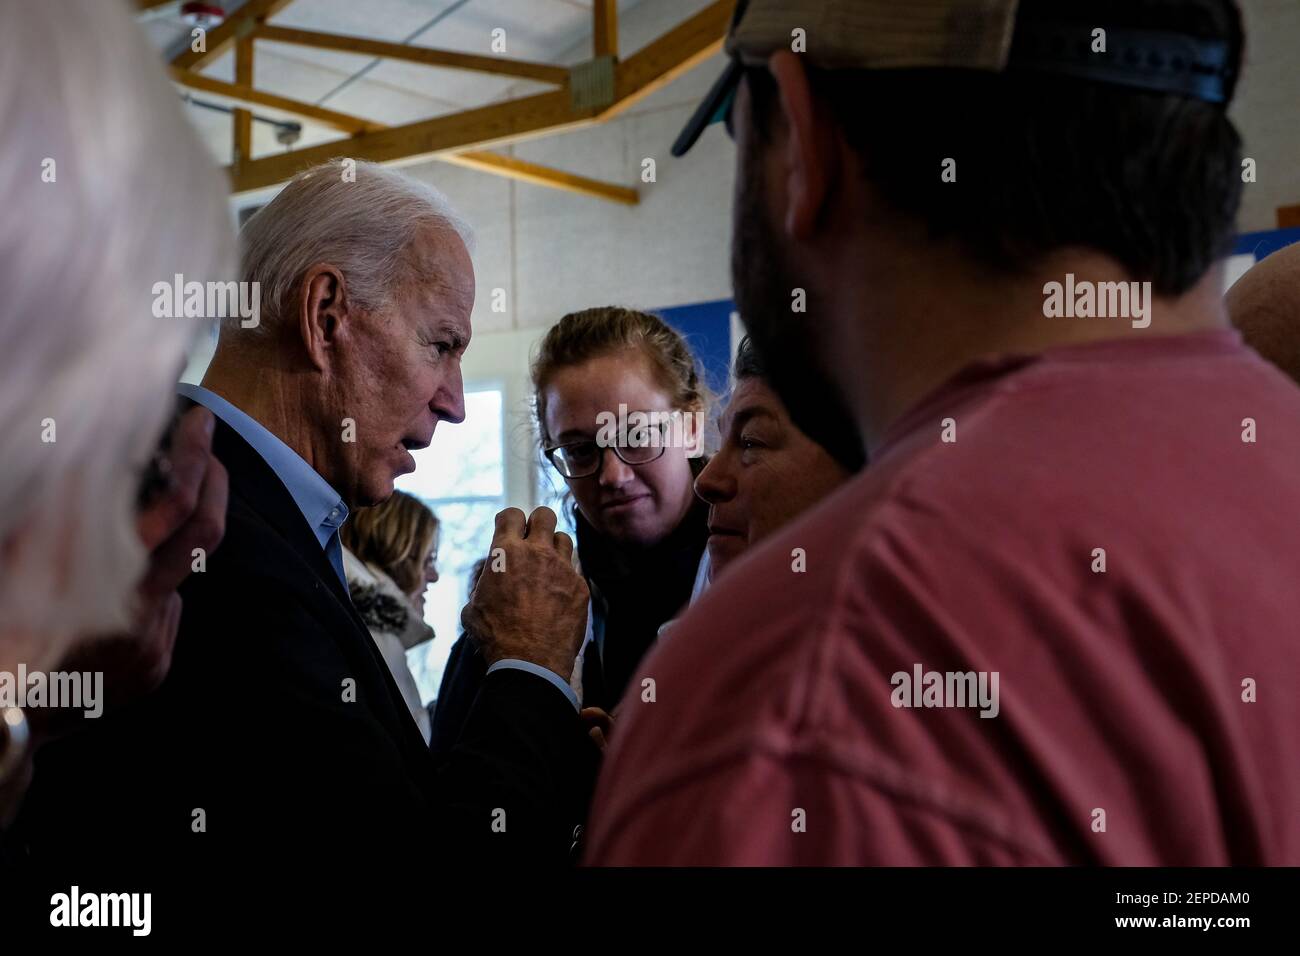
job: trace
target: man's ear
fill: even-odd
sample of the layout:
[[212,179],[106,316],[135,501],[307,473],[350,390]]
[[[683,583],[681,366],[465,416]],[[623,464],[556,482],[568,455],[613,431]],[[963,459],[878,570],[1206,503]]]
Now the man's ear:
[[349,317],[345,283],[341,271],[332,265],[321,263],[309,268],[304,275],[301,285],[299,317],[300,336],[312,364],[323,372],[328,366],[331,353]]
[[830,127],[821,120],[803,59],[792,51],[780,50],[770,57],[769,68],[778,86],[780,103],[786,126],[785,160],[787,179],[787,202],[785,225],[787,233],[796,238],[805,238],[810,235],[826,203],[833,179],[837,172],[838,157]]

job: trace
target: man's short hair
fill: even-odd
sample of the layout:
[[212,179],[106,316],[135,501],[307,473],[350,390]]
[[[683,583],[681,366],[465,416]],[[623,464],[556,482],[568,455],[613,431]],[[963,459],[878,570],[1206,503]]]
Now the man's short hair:
[[[412,175],[374,163],[344,159],[330,161],[300,173],[243,225],[240,235],[242,279],[260,284],[262,324],[256,329],[241,331],[239,315],[227,320],[222,332],[231,331],[241,338],[273,335],[284,323],[293,321],[294,303],[304,273],[314,264],[328,262],[339,268],[345,277],[349,299],[359,310],[381,311],[413,276],[406,252],[418,230],[427,226],[443,227],[457,234],[472,254],[474,246],[474,233],[439,190]],[[439,276],[421,276],[421,281],[438,282]]]
[[[1069,246],[1089,247],[1112,256],[1138,281],[1150,280],[1159,294],[1180,294],[1191,288],[1215,261],[1229,251],[1242,189],[1241,142],[1222,105],[1057,76],[932,70],[810,71],[812,84],[861,158],[862,173],[889,207],[925,222],[933,239],[957,238],[977,261],[1007,275],[1026,271],[1050,251]],[[1047,18],[1102,27],[1169,30],[1228,42],[1234,76],[1240,66],[1243,37],[1239,11],[1231,0],[1021,0],[1019,19]],[[776,107],[776,84],[765,67],[746,70],[755,128],[761,138]],[[954,160],[955,182],[940,179],[946,160]]]

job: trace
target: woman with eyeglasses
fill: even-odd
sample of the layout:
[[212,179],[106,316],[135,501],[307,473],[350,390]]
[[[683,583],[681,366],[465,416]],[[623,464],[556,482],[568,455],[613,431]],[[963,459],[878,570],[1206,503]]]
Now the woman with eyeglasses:
[[[571,681],[597,743],[601,745],[612,713],[662,627],[681,611],[707,582],[707,507],[693,492],[694,479],[705,462],[699,455],[711,396],[685,340],[658,317],[629,309],[604,307],[568,314],[545,334],[531,369],[538,429],[544,455],[566,483],[573,503],[578,557],[591,592],[589,634]],[[464,636],[448,661],[434,719],[434,751],[454,743],[485,667]]]

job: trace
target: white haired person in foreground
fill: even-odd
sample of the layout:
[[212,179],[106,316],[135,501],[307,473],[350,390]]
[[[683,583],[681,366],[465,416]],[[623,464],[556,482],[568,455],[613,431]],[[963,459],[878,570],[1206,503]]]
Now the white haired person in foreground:
[[[576,792],[594,757],[567,681],[585,629],[587,590],[571,563],[573,546],[549,509],[502,512],[492,545],[503,570],[483,576],[466,612],[491,668],[463,732],[445,762],[436,764],[347,589],[339,530],[353,510],[381,503],[393,493],[394,478],[415,468],[410,451],[428,446],[439,422],[458,423],[465,417],[460,362],[470,340],[475,284],[467,229],[437,191],[396,171],[366,163],[334,162],[301,173],[243,227],[241,277],[261,291],[257,326],[236,318],[223,325],[215,355],[200,386],[182,386],[182,394],[217,415],[213,452],[230,474],[230,504],[222,547],[182,590],[185,601],[174,664],[159,693],[61,753],[59,773],[47,775],[46,816],[32,831],[32,852],[73,865],[78,861],[130,853],[142,880],[220,871],[273,849],[298,888],[332,876],[343,857],[350,872],[395,876],[421,857],[434,865],[502,857],[564,864],[582,811]],[[106,770],[104,754],[131,752],[138,772],[105,798],[85,800],[74,781]]]
[[[45,739],[81,723],[94,726],[105,707],[158,683],[168,664],[181,608],[175,588],[190,571],[192,548],[213,549],[220,540],[226,493],[225,472],[209,460],[211,417],[206,413],[185,416],[171,437],[170,459],[153,457],[173,407],[174,384],[196,327],[194,319],[156,317],[151,307],[153,282],[176,273],[226,279],[234,272],[235,246],[219,175],[188,128],[159,64],[120,3],[66,1],[0,4],[0,123],[5,131],[0,167],[0,519],[0,838],[0,875],[16,872],[7,863],[13,846],[6,831],[32,775],[32,751]],[[153,458],[154,492],[143,506],[142,480]]]

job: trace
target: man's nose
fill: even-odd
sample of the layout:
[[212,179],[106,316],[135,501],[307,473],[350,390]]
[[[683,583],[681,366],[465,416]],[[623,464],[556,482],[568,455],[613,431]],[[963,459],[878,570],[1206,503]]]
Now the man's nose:
[[720,452],[710,460],[697,477],[694,485],[695,493],[707,503],[716,504],[729,500],[735,496],[736,486],[734,478],[726,468],[724,453]]
[[458,424],[464,422],[466,416],[462,374],[458,364],[449,374],[448,379],[440,385],[429,405],[438,420]]

